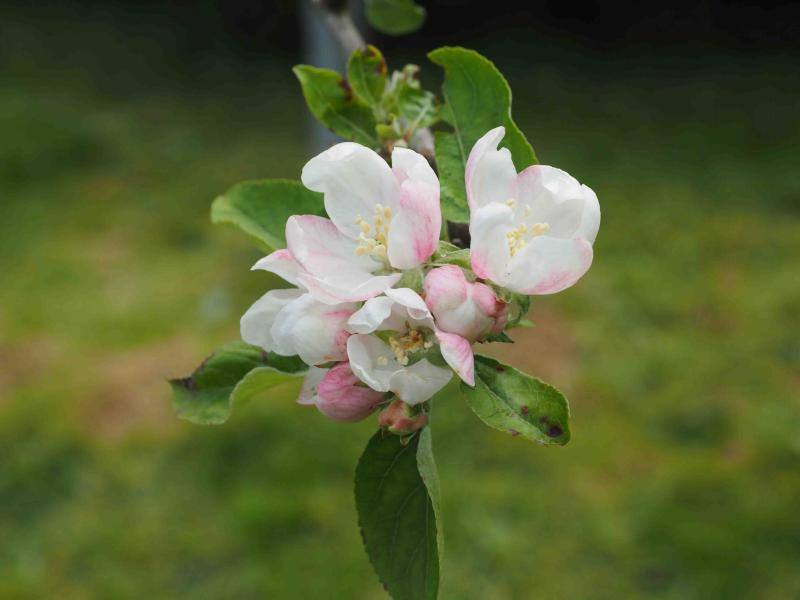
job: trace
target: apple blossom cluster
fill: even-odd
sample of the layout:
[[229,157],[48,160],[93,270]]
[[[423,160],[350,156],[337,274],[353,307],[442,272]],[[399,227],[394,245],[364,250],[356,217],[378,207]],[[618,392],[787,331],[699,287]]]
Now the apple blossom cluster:
[[360,421],[381,406],[380,426],[400,435],[424,427],[427,417],[421,407],[456,375],[471,387],[476,383],[472,344],[502,333],[509,322],[509,292],[525,295],[553,294],[573,285],[590,267],[600,220],[599,202],[594,192],[558,168],[534,164],[517,174],[508,148],[497,149],[506,131],[498,126],[479,139],[470,153],[464,174],[470,213],[471,246],[468,264],[445,264],[438,250],[442,223],[437,176],[426,159],[411,149],[396,147],[391,154],[391,166],[373,150],[353,142],[339,143],[315,157],[304,166],[301,180],[308,189],[322,193],[328,218],[311,215],[291,216],[286,223],[286,249],[277,250],[257,262],[253,268],[273,272],[295,287],[268,291],[240,319],[243,340],[280,355],[299,357],[310,366],[298,401],[338,421]]

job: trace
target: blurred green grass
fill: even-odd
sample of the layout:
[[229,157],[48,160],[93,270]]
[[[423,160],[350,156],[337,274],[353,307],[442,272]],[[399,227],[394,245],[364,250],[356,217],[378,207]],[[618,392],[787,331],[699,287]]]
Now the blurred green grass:
[[[795,163],[800,140],[799,87],[791,56],[674,55],[656,65],[631,53],[610,63],[572,49],[539,47],[535,69],[517,60],[532,48],[511,41],[482,40],[480,49],[499,63],[515,90],[515,114],[544,162],[564,168],[597,190],[604,211],[594,267],[575,289],[533,302],[534,329],[520,331],[516,345],[491,350],[564,390],[572,401],[573,441],[562,450],[536,447],[485,428],[452,392],[437,399],[432,422],[442,483],[447,541],[442,598],[614,597],[695,598],[787,598],[800,596],[800,436],[800,186]],[[103,65],[128,60],[136,80],[105,86],[102,69],[77,51],[57,68],[28,58],[9,63],[0,86],[0,274],[0,597],[129,598],[144,596],[222,598],[383,598],[361,547],[353,508],[351,472],[375,424],[339,425],[295,405],[291,388],[244,407],[222,428],[198,428],[174,418],[165,378],[186,373],[217,344],[237,337],[238,315],[274,281],[247,270],[259,254],[232,230],[211,228],[207,216],[212,196],[243,178],[296,177],[307,155],[305,112],[285,58],[244,65],[221,60],[199,81],[163,78],[119,41],[104,49]]]

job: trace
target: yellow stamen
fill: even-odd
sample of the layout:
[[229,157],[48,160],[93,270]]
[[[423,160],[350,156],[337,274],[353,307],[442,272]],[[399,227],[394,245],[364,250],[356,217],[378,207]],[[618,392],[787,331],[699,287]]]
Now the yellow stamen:
[[368,254],[384,262],[385,262],[387,254],[387,242],[389,231],[392,212],[390,208],[378,203],[375,206],[372,220],[372,224],[365,220],[359,215],[355,221],[361,230],[359,237],[359,243],[356,249],[356,255],[361,256]]

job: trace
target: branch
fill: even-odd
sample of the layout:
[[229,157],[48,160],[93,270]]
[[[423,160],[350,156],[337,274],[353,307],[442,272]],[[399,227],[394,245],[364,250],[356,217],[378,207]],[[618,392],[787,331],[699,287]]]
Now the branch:
[[[346,54],[345,59],[358,49],[366,46],[366,42],[355,25],[350,15],[349,8],[349,2],[336,2],[336,0],[311,0],[312,4],[320,10],[327,28],[336,39]],[[409,143],[410,147],[425,157],[436,171],[434,145],[434,137],[429,128],[423,128],[416,131]]]
[[312,3],[322,11],[324,20],[327,27],[331,33],[337,40],[345,53],[347,58],[356,50],[365,46],[365,41],[356,27],[349,13],[348,3],[345,3],[338,7],[334,6],[338,3],[327,0],[312,0]]

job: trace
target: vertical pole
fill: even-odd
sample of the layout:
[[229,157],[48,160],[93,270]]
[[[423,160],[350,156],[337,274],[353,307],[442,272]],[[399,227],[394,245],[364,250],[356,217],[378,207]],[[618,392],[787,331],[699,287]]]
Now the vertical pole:
[[[313,5],[311,0],[302,1],[304,46],[305,62],[314,66],[328,68],[340,72],[344,72],[347,57],[345,57],[343,48],[324,21],[320,7]],[[325,128],[309,114],[307,127],[309,135],[312,154],[317,154],[340,140],[337,136]]]

